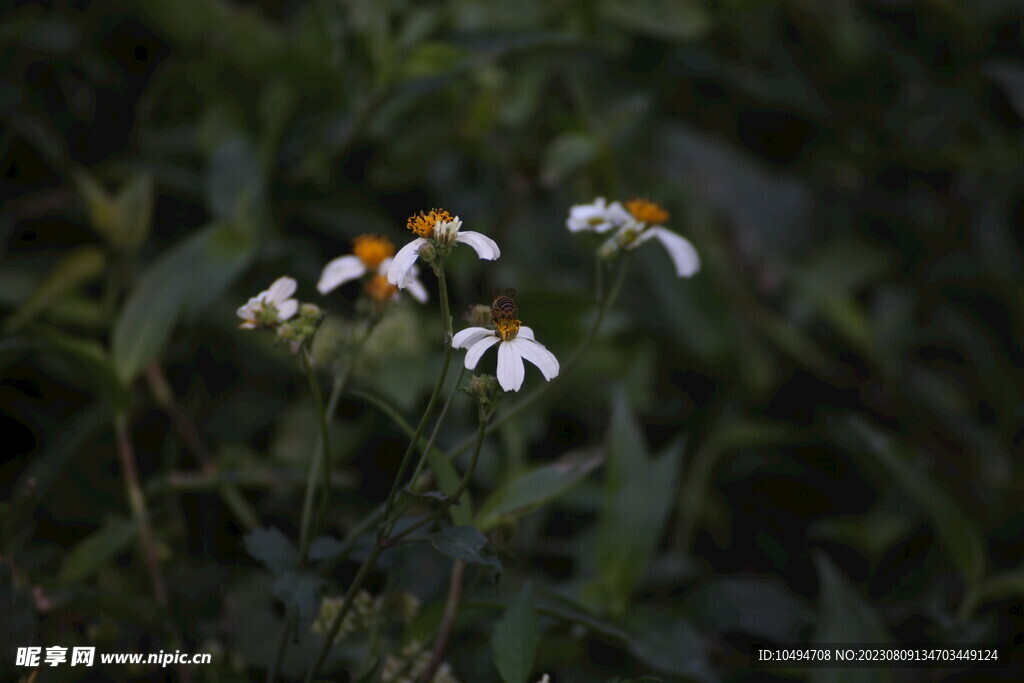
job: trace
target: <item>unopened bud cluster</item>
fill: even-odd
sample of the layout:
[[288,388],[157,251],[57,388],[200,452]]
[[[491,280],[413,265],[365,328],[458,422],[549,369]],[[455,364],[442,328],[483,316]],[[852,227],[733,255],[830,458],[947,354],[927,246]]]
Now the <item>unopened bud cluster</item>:
[[474,375],[468,383],[465,390],[477,402],[479,417],[481,421],[489,420],[504,392],[498,380],[493,375]]

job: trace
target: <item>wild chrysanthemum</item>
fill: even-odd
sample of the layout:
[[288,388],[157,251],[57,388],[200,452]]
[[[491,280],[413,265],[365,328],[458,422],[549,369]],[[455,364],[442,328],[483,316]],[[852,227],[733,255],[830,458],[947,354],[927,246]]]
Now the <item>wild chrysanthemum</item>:
[[626,202],[625,207],[632,219],[618,229],[616,233],[602,246],[601,253],[608,256],[612,255],[620,249],[632,250],[652,238],[658,239],[672,260],[678,276],[689,277],[697,273],[701,267],[698,253],[691,243],[681,236],[659,225],[669,219],[669,213],[659,205],[648,200],[636,199]]
[[571,232],[591,232],[602,233],[619,228],[634,220],[619,201],[613,201],[609,205],[603,197],[597,197],[592,204],[575,205],[571,209],[566,225]]
[[498,298],[492,306],[494,330],[483,327],[469,327],[455,334],[452,340],[452,348],[468,348],[465,360],[465,368],[473,370],[482,356],[488,349],[498,344],[497,379],[504,391],[519,391],[525,378],[524,359],[536,365],[546,380],[550,381],[559,374],[559,363],[555,356],[536,340],[532,329],[521,325],[516,308],[510,297],[503,296]]
[[[363,235],[355,238],[353,242],[353,253],[335,258],[328,263],[323,270],[317,288],[321,294],[326,294],[345,283],[362,277],[368,273],[375,274],[367,284],[367,293],[376,301],[385,301],[397,295],[397,288],[389,288],[386,276],[392,264],[395,253],[394,244],[388,239],[374,235]],[[413,297],[422,303],[427,301],[427,291],[418,278],[418,269],[414,264],[408,273],[406,286]]]
[[492,239],[480,233],[469,231],[461,232],[462,221],[457,217],[453,217],[445,210],[435,209],[428,212],[421,212],[408,219],[407,228],[418,237],[399,250],[388,270],[387,276],[390,283],[402,288],[410,287],[414,264],[425,246],[430,245],[436,254],[442,251],[446,253],[456,243],[466,244],[473,248],[482,260],[496,260],[500,255],[500,249]]
[[261,327],[275,327],[293,317],[298,310],[298,301],[292,297],[297,288],[297,283],[293,278],[285,276],[278,279],[268,288],[249,300],[246,304],[237,309],[237,315],[244,320],[239,326],[244,329],[253,329]]

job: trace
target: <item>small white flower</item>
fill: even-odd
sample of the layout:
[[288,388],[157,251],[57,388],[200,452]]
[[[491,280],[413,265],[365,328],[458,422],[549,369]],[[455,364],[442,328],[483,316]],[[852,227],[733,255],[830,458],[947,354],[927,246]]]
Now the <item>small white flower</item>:
[[545,379],[549,381],[559,374],[559,363],[555,356],[536,340],[532,328],[520,325],[518,320],[506,320],[499,323],[499,330],[493,330],[482,327],[469,327],[455,334],[452,340],[452,348],[468,348],[465,360],[465,368],[474,370],[482,355],[497,343],[498,349],[497,378],[504,391],[518,391],[522,386],[525,376],[524,358],[538,367]]
[[626,202],[626,208],[631,216],[631,220],[620,228],[601,248],[601,255],[611,256],[619,249],[633,250],[652,238],[658,239],[672,260],[678,277],[689,277],[694,275],[700,270],[700,258],[694,246],[683,237],[657,224],[666,221],[669,216],[665,210],[653,202],[638,199]]
[[[393,262],[395,251],[393,243],[385,238],[373,235],[360,235],[354,239],[353,254],[338,257],[330,261],[323,270],[317,288],[321,294],[326,294],[345,283],[362,277],[368,273],[374,273],[378,276],[385,277]],[[422,303],[427,301],[427,291],[418,277],[418,270],[414,265],[407,275],[407,287],[413,297]],[[368,286],[369,295],[375,299],[392,298],[392,294],[378,284],[377,278],[373,278]],[[397,297],[397,291],[393,291],[393,296]]]
[[469,231],[461,232],[462,221],[457,217],[452,217],[447,211],[435,209],[429,212],[417,214],[408,219],[407,228],[419,236],[400,249],[395,256],[387,275],[389,282],[403,289],[410,286],[413,278],[413,267],[421,249],[426,245],[433,242],[441,247],[446,247],[458,243],[466,244],[473,248],[481,259],[494,260],[500,257],[500,250],[494,240],[480,233]]
[[571,232],[591,232],[602,233],[619,228],[633,221],[632,217],[618,200],[607,205],[605,198],[599,197],[591,204],[574,205],[571,209],[566,225]]
[[286,321],[295,315],[298,309],[298,301],[292,297],[297,288],[297,283],[293,278],[285,276],[278,279],[268,288],[249,300],[246,304],[237,309],[237,315],[244,320],[240,327],[246,329],[254,329],[261,326],[273,326]]

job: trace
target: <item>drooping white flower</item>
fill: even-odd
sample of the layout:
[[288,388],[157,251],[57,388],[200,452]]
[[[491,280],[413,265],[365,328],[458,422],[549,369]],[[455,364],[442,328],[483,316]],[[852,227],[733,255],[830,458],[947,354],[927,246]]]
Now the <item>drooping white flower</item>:
[[462,221],[457,217],[452,217],[446,210],[434,209],[427,213],[422,212],[409,218],[406,226],[418,237],[400,249],[395,256],[387,274],[388,282],[401,288],[409,287],[413,277],[413,267],[423,247],[432,243],[437,247],[446,249],[457,243],[466,244],[475,250],[480,258],[486,260],[494,260],[500,257],[500,250],[494,240],[480,233],[469,231],[461,231]]
[[455,334],[452,340],[452,348],[467,348],[465,367],[471,370],[475,368],[483,354],[494,345],[498,345],[497,379],[504,391],[518,391],[522,386],[525,376],[524,358],[538,367],[545,379],[549,381],[559,374],[559,363],[555,356],[536,340],[532,329],[521,325],[518,319],[496,321],[498,329],[494,330],[482,327],[469,327]]
[[298,309],[298,301],[292,297],[297,288],[297,283],[293,278],[285,276],[278,279],[268,288],[249,300],[246,304],[237,309],[237,315],[243,319],[240,327],[246,329],[254,329],[258,327],[273,327],[288,320],[294,316]]
[[672,260],[678,277],[689,277],[694,275],[700,270],[700,258],[695,248],[687,239],[657,224],[667,221],[669,214],[659,205],[649,201],[637,199],[626,202],[625,206],[632,219],[621,227],[601,248],[601,253],[607,256],[612,255],[620,249],[633,250],[654,237],[660,242]]
[[568,229],[572,232],[592,232],[601,233],[620,228],[634,220],[619,201],[614,201],[609,204],[603,197],[597,197],[592,204],[575,205],[570,210],[570,214],[566,224]]
[[[360,235],[353,240],[353,254],[338,257],[330,261],[323,270],[317,288],[321,294],[326,294],[345,283],[362,277],[368,273],[376,274],[367,284],[367,290],[371,297],[380,301],[392,298],[398,294],[397,289],[390,291],[385,286],[389,282],[385,279],[393,261],[395,247],[390,240],[374,235]],[[427,291],[418,278],[418,269],[413,265],[407,276],[407,287],[411,295],[422,303],[427,302]]]

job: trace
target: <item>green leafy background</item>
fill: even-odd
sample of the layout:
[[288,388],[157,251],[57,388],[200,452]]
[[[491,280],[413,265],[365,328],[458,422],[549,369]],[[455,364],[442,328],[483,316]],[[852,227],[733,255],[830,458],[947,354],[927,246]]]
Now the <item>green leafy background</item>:
[[[523,321],[563,360],[591,323],[593,267],[587,246],[564,230],[568,208],[596,197],[655,199],[671,211],[669,226],[695,243],[704,264],[698,277],[679,281],[657,245],[639,249],[617,306],[576,370],[488,440],[459,525],[394,554],[370,582],[371,593],[402,587],[425,602],[414,630],[428,643],[441,615],[451,558],[475,559],[446,658],[460,680],[520,683],[550,672],[554,681],[729,681],[749,676],[754,645],[830,642],[1009,644],[1024,638],[1022,407],[1024,27],[1016,0],[694,0],[342,1],[20,2],[0,18],[0,151],[4,208],[0,220],[0,413],[6,453],[0,464],[0,673],[6,677],[17,645],[95,645],[101,651],[209,650],[215,663],[192,670],[200,682],[261,679],[287,604],[308,624],[321,594],[342,592],[356,565],[332,545],[386,495],[408,436],[388,416],[352,393],[342,400],[332,426],[336,486],[313,557],[326,563],[317,573],[297,568],[294,546],[303,484],[318,433],[315,410],[297,364],[264,336],[238,331],[234,309],[283,273],[299,279],[299,296],[328,310],[316,357],[324,369],[350,318],[357,284],[320,298],[314,287],[322,266],[367,231],[405,242],[404,219],[420,209],[443,206],[502,245],[502,258],[491,265],[459,249],[450,262],[454,310],[489,301],[493,288],[515,287]],[[435,310],[407,304],[377,330],[353,382],[415,421],[437,373],[440,351]],[[156,610],[121,477],[112,423],[127,418],[172,605]],[[776,681],[883,680],[884,670],[774,669]],[[460,396],[438,441],[447,449],[472,432],[476,410]],[[284,678],[301,677],[316,644],[305,628],[285,659]],[[121,666],[99,672],[110,680],[145,680],[163,673]],[[889,680],[937,680],[944,673],[904,669]],[[330,676],[344,681],[348,652],[340,651]],[[543,380],[528,368],[527,391]]]

